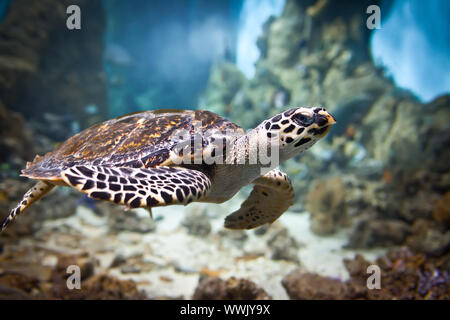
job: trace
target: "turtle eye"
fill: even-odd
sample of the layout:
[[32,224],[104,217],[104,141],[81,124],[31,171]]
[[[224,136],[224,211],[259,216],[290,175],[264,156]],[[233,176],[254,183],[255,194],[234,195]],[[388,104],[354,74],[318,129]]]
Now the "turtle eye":
[[306,127],[310,125],[314,122],[314,118],[300,113],[293,115],[293,117],[292,117],[294,122],[301,126]]

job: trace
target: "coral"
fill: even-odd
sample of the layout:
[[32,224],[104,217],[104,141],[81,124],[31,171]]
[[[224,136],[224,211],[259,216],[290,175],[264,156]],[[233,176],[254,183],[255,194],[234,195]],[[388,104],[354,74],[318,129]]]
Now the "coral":
[[252,281],[245,279],[239,279],[232,277],[225,281],[219,278],[206,278],[200,281],[196,289],[192,298],[195,300],[267,300],[271,298],[264,290],[260,288]]
[[120,280],[116,278],[106,275],[101,274],[91,278],[85,283],[86,287],[86,291],[85,295],[86,299],[134,299],[145,299],[146,296],[137,289],[135,282],[128,280]]
[[[448,120],[450,116],[450,95],[444,95],[425,105],[410,93],[400,89],[374,63],[370,54],[370,30],[364,26],[366,6],[379,2],[362,1],[357,4],[344,5],[334,1],[317,1],[305,2],[288,0],[281,16],[270,18],[263,27],[263,33],[257,42],[261,55],[255,66],[255,77],[246,80],[232,64],[217,64],[212,70],[205,96],[205,104],[246,128],[253,126],[286,106],[323,105],[337,118],[339,125],[331,130],[329,136],[301,157],[301,167],[297,158],[285,163],[282,167],[292,178],[297,198],[296,210],[304,210],[300,203],[306,203],[306,209],[311,212],[312,231],[321,235],[331,234],[341,227],[354,224],[349,246],[358,248],[410,244],[414,250],[435,254],[446,252],[447,242],[446,230],[433,223],[415,224],[416,219],[437,220],[448,227],[447,208],[444,195],[450,188],[450,157]],[[323,179],[337,174],[342,178]]]
[[[443,265],[446,259],[430,259],[421,254],[414,254],[406,247],[397,251],[393,251],[371,263],[367,261],[360,255],[356,255],[354,259],[348,259],[344,261],[351,278],[345,282],[318,275],[304,272],[299,269],[294,270],[283,279],[282,283],[291,299],[367,299],[371,300],[386,299],[450,299],[450,275]],[[381,273],[381,289],[369,289],[367,285],[368,277],[373,273],[368,273],[367,268],[371,265],[379,266]]]
[[9,271],[0,273],[0,297],[3,299],[31,299],[30,295],[33,290],[37,290],[39,287],[39,281],[37,278],[16,272],[12,271]]
[[[50,253],[34,248],[29,247],[24,249],[7,252],[0,256],[0,298],[11,299],[145,299],[146,295],[137,290],[136,282],[129,280],[121,280],[104,273],[96,274],[97,261],[85,251],[78,254],[63,254],[55,251]],[[80,267],[81,278],[80,289],[69,290],[67,286],[68,273],[66,268],[72,264]]]
[[[396,167],[411,171],[427,167],[432,168],[432,171],[445,172],[449,170],[450,155],[448,148],[450,141],[449,128],[442,119],[448,119],[450,115],[450,95],[444,95],[423,106],[416,101],[400,96],[384,96],[376,102],[364,118],[362,125],[355,137],[366,145],[372,157],[389,163],[391,167]],[[423,107],[428,111],[429,117],[423,117],[420,111]]]
[[448,226],[445,222],[446,209],[444,193],[449,186],[446,174],[441,174],[433,171],[433,166],[428,170],[415,170],[401,168],[385,171],[381,177],[374,177],[348,176],[343,178],[348,181],[347,186],[348,199],[347,204],[350,217],[354,219],[355,225],[351,233],[348,247],[355,248],[363,248],[396,245],[407,245],[416,252],[435,255],[444,254],[448,248]]
[[358,222],[352,233],[348,244],[347,245],[348,248],[370,248],[384,246],[400,245],[404,243],[407,237],[411,233],[411,229],[409,225],[399,220],[388,219],[384,220],[378,219],[365,219]]
[[423,254],[414,254],[406,247],[396,251],[392,251],[385,256],[378,259],[374,264],[379,266],[381,270],[381,289],[368,290],[366,286],[367,276],[367,267],[370,263],[364,260],[360,255],[353,260],[344,261],[346,265],[351,277],[349,281],[349,285],[355,287],[359,286],[364,298],[369,299],[450,299],[450,276],[447,270],[443,269],[441,265],[444,259],[438,260],[425,257]]
[[330,234],[334,232],[341,226],[345,225],[346,219],[346,189],[344,183],[341,178],[336,177],[326,180],[320,180],[315,182],[307,196],[306,208],[311,214],[311,230],[316,233],[322,235]]
[[81,290],[68,290],[65,282],[58,286],[54,287],[51,293],[51,298],[62,299],[67,299],[100,300],[141,300],[146,298],[146,295],[138,290],[135,282],[131,280],[119,280],[119,279],[106,274],[98,274],[81,283]]
[[412,227],[412,233],[407,239],[406,243],[414,252],[418,252],[423,253],[428,255],[441,256],[450,250],[450,231],[434,221],[421,219],[417,219],[414,223]]
[[[349,210],[354,216],[376,211],[374,218],[401,220],[411,225],[417,217],[425,218],[430,212],[436,197],[437,181],[427,182],[416,177],[427,190],[405,200],[402,195],[407,194],[399,189],[408,185],[414,172],[423,170],[448,176],[450,162],[448,122],[450,115],[450,95],[444,95],[425,105],[421,103],[411,94],[400,89],[376,67],[370,55],[369,39],[372,31],[363,26],[365,10],[369,4],[378,4],[372,1],[363,1],[350,5],[343,5],[335,1],[305,2],[289,0],[281,16],[267,20],[257,44],[261,52],[253,78],[236,81],[216,76],[233,69],[230,65],[217,65],[213,71],[206,95],[216,99],[206,99],[207,104],[221,105],[217,110],[247,128],[253,126],[286,106],[322,105],[336,117],[338,125],[331,130],[328,137],[301,156],[301,169],[297,158],[284,164],[283,168],[292,178],[298,203],[305,202],[310,189],[313,182],[324,177],[353,174],[367,186],[369,190],[359,190],[363,200],[350,195],[355,202],[364,202],[364,207],[352,206]],[[339,227],[334,220],[338,216],[312,213],[313,230],[320,234],[331,234]],[[317,209],[324,201],[310,199],[315,212],[324,212]],[[372,189],[374,180],[388,183],[379,190]],[[405,177],[399,179],[398,171],[405,170]],[[441,186],[439,194],[449,190]],[[344,192],[335,187],[338,194]],[[225,99],[221,92],[227,92]]]
[[449,228],[450,226],[450,191],[448,191],[442,196],[436,204],[433,210],[433,218],[437,221],[444,224]]
[[[361,119],[348,116],[357,112],[363,113],[369,109],[372,103],[385,89],[391,89],[392,85],[380,78],[371,62],[368,48],[370,31],[362,25],[364,20],[362,15],[369,1],[361,1],[358,5],[346,6],[332,1],[313,18],[308,13],[308,4],[292,0],[286,2],[285,10],[279,18],[270,18],[263,27],[264,34],[257,40],[261,53],[260,59],[256,64],[255,77],[242,83],[240,90],[234,90],[236,96],[232,99],[228,98],[224,105],[230,102],[235,115],[241,119],[243,113],[253,110],[258,119],[253,120],[257,122],[276,111],[279,99],[274,99],[279,92],[284,92],[283,107],[288,104],[295,105],[313,105],[322,104],[332,111],[338,111],[347,116],[341,116],[342,128]],[[208,86],[207,94],[213,95],[214,90],[219,92],[228,84],[215,82],[221,86]]]

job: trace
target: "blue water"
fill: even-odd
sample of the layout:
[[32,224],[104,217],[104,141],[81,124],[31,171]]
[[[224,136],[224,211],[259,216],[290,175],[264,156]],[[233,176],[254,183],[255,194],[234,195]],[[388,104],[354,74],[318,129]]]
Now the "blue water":
[[253,77],[255,70],[254,64],[258,59],[260,55],[259,49],[257,47],[256,42],[258,38],[262,33],[262,26],[267,21],[270,16],[278,17],[282,12],[285,4],[285,0],[245,0],[242,11],[240,16],[238,37],[237,42],[237,54],[236,63],[238,68],[249,78]]
[[[428,1],[418,0],[396,0],[393,5],[389,14],[382,24],[382,29],[375,31],[371,40],[373,58],[380,65],[385,66],[389,75],[391,75],[397,85],[410,90],[420,99],[425,102],[429,101],[441,94],[450,92],[450,0],[432,0]],[[383,15],[383,6],[380,13]]]
[[12,0],[0,0],[0,21],[2,21],[6,13],[8,8],[11,1]]
[[[106,34],[105,68],[108,73],[110,110],[112,116],[138,110],[168,107],[191,109],[198,107],[200,97],[206,88],[211,66],[214,62],[225,60],[236,63],[237,67],[249,78],[253,77],[256,62],[260,55],[256,42],[262,31],[262,27],[269,17],[281,15],[286,0],[172,0],[161,2],[152,2],[140,0],[128,1],[105,1],[108,23]],[[381,14],[383,18],[382,29],[374,31],[371,44],[374,61],[385,68],[388,75],[392,77],[398,86],[411,90],[423,101],[428,101],[440,94],[450,92],[450,21],[450,0],[396,0],[387,14],[387,7],[382,6]],[[0,14],[5,5],[8,1],[0,0]]]
[[243,0],[172,0],[157,2],[141,0],[127,1],[112,1],[104,0],[108,22],[105,38],[106,42],[105,65],[109,81],[109,96],[111,116],[115,116],[132,111],[159,108],[176,108],[191,109],[197,107],[199,96],[205,91],[211,66],[214,62],[222,60],[235,61],[237,25]]

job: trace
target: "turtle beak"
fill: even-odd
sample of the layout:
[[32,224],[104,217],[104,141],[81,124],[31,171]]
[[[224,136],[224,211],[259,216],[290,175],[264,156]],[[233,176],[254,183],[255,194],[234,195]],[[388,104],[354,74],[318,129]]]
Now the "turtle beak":
[[315,122],[319,127],[330,126],[336,123],[336,119],[328,112],[324,110],[322,110],[315,114],[314,120]]
[[320,129],[316,131],[319,137],[321,138],[325,136],[327,134],[331,127],[333,125],[336,123],[336,119],[328,112],[324,110],[321,110],[315,114],[314,117],[314,121]]

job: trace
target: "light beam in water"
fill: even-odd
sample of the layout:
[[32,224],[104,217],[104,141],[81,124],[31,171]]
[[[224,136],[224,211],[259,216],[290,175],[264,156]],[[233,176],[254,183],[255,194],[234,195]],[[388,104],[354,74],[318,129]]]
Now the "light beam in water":
[[[390,14],[382,24],[382,29],[375,31],[371,40],[372,54],[377,64],[385,66],[397,85],[410,90],[420,99],[425,102],[429,101],[441,94],[450,92],[450,2],[446,0],[423,1],[419,0],[397,0],[390,9]],[[383,7],[380,14],[383,15]]]

